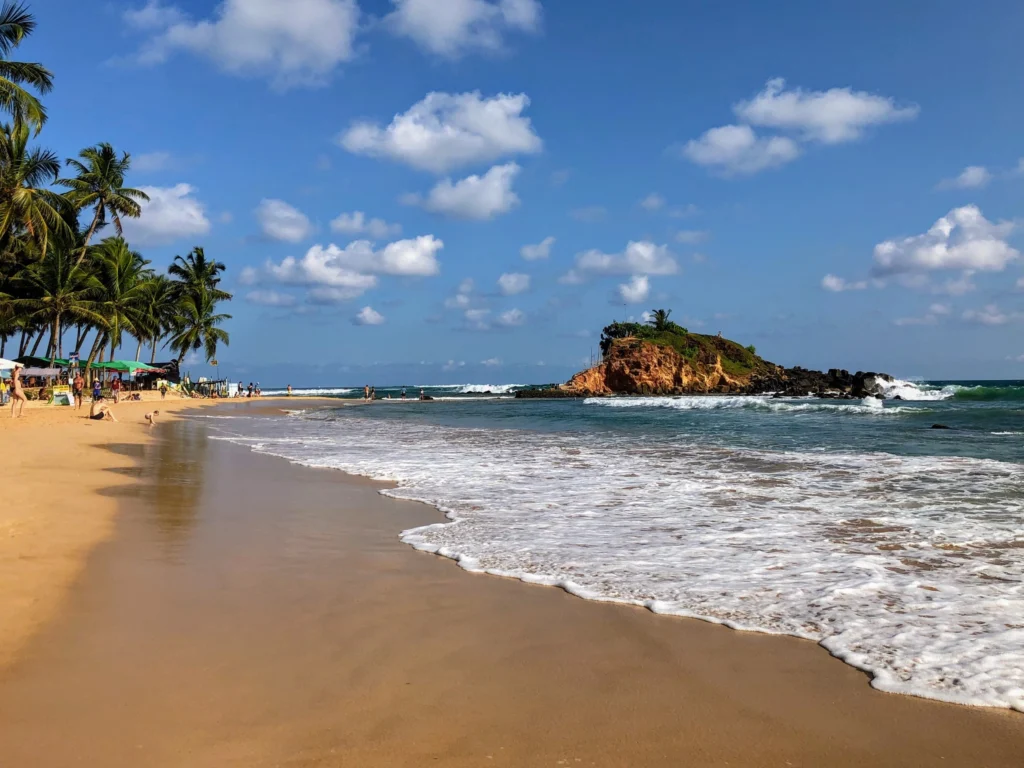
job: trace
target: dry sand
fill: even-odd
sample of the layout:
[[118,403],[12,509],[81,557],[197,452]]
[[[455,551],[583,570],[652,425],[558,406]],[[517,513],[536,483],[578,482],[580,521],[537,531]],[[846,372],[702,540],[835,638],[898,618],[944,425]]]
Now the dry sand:
[[[33,616],[12,626],[39,630],[0,676],[0,766],[170,767],[273,766],[1016,766],[1024,753],[1024,718],[1017,714],[960,707],[873,691],[865,677],[810,642],[733,631],[706,623],[654,615],[641,609],[582,601],[557,590],[463,572],[450,561],[410,550],[397,540],[399,530],[440,518],[431,507],[379,497],[379,485],[334,472],[305,469],[208,438],[211,420],[195,419],[163,425],[150,437],[137,426],[79,423],[2,428],[0,443],[17,460],[18,512],[8,518],[16,535],[3,546],[2,635],[8,635],[7,617]],[[41,494],[61,500],[69,484],[78,491],[78,506],[43,509]],[[111,537],[114,497],[122,509]],[[10,584],[21,598],[7,605]],[[81,557],[95,546],[83,571]]]

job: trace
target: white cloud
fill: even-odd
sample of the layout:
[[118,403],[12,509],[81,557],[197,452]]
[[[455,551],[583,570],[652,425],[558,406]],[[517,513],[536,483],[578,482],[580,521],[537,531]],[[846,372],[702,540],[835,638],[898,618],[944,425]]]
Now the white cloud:
[[848,88],[833,88],[826,91],[806,91],[800,88],[786,90],[784,78],[775,78],[768,81],[764,89],[751,100],[738,102],[734,107],[735,114],[746,124],[797,132],[802,140],[832,144],[856,140],[862,136],[866,127],[914,119],[920,113],[917,105],[897,106],[893,99]]
[[645,302],[648,298],[650,291],[649,279],[646,276],[634,275],[628,283],[620,284],[617,289],[617,293],[620,300],[626,303],[636,304]]
[[382,325],[385,321],[385,317],[381,314],[373,309],[369,306],[364,306],[353,320],[354,324],[361,325]]
[[681,230],[676,233],[675,238],[676,242],[684,244],[698,244],[708,239],[710,233],[705,230]]
[[289,256],[277,264],[268,261],[264,268],[264,275],[281,283],[313,286],[310,295],[311,300],[330,303],[356,298],[377,285],[379,275],[424,277],[438,274],[440,267],[435,256],[444,243],[430,235],[397,241],[375,251],[371,242],[362,240],[351,243],[343,249],[333,244],[327,246],[315,245],[300,259]]
[[968,166],[955,178],[942,180],[937,187],[941,189],[968,189],[984,187],[991,181],[992,175],[984,166]]
[[317,86],[327,83],[339,65],[354,57],[354,38],[359,26],[359,8],[355,0],[223,0],[213,17],[193,21],[177,8],[150,1],[143,9],[126,11],[125,19],[132,26],[149,30],[154,34],[143,46],[138,59],[145,63],[161,63],[177,51],[185,51],[208,58],[225,71],[233,74],[267,76],[276,87]]
[[141,246],[152,246],[165,245],[184,238],[207,234],[211,228],[211,224],[205,214],[205,207],[193,195],[195,189],[189,184],[182,183],[171,187],[144,186],[139,188],[150,197],[149,202],[141,202],[142,213],[139,219],[121,218],[125,236],[130,244]]
[[694,163],[714,168],[727,175],[740,174],[752,174],[765,169],[780,166],[798,157],[801,152],[796,142],[786,137],[776,136],[761,139],[748,125],[727,125],[707,130],[699,139],[691,140],[683,147],[683,154]]
[[164,151],[156,151],[148,153],[142,153],[131,157],[131,170],[141,172],[155,172],[168,169],[172,164],[173,159],[171,153]]
[[1016,284],[1016,288],[1020,289],[1024,289],[1024,277],[1017,279],[1015,286]]
[[502,360],[499,358],[491,358],[481,361],[482,365],[490,367],[496,367],[502,365]]
[[275,199],[263,199],[257,208],[255,214],[264,235],[274,240],[296,243],[305,239],[313,233],[314,229],[308,217],[296,208],[283,201]]
[[523,246],[520,250],[521,257],[526,260],[533,260],[546,259],[550,256],[551,248],[557,240],[552,236],[548,236],[539,243],[534,245],[529,244]]
[[666,245],[659,245],[646,241],[630,241],[622,253],[607,254],[597,250],[591,250],[577,254],[573,270],[562,278],[562,282],[572,283],[581,281],[587,274],[668,275],[678,273],[678,264]]
[[258,290],[248,292],[245,297],[247,301],[256,304],[275,307],[286,307],[294,305],[296,300],[293,295],[270,290]]
[[977,286],[972,282],[973,271],[967,269],[959,278],[946,280],[942,285],[936,288],[934,292],[953,296],[959,296],[975,290]]
[[950,305],[936,303],[931,305],[926,313],[920,317],[905,317],[894,320],[894,324],[898,326],[933,325],[937,324],[940,318],[948,316],[951,312]]
[[521,168],[515,162],[494,167],[481,176],[474,174],[453,183],[451,179],[444,179],[434,186],[425,199],[412,195],[407,198],[406,202],[419,204],[428,211],[462,219],[487,220],[510,211],[519,205],[519,198],[512,189],[512,185]]
[[471,295],[474,289],[474,281],[470,278],[466,278],[459,284],[456,295],[446,299],[444,303],[446,308],[453,309],[467,309],[473,301]]
[[867,281],[848,282],[847,280],[832,274],[828,274],[822,279],[821,284],[824,289],[834,292],[839,292],[853,290],[862,290],[868,287]]
[[531,101],[525,94],[502,94],[483,99],[479,91],[459,94],[432,92],[404,113],[396,115],[385,129],[371,122],[356,122],[338,138],[339,144],[351,153],[387,158],[424,170],[440,174],[462,166],[493,161],[503,156],[538,153],[542,147],[542,141],[533,130],[530,119],[521,115]]
[[442,370],[449,371],[466,366],[464,361],[447,360],[447,363],[442,366]]
[[531,280],[529,275],[521,273],[504,273],[499,278],[497,282],[500,290],[502,294],[507,296],[520,294],[528,290],[530,286]]
[[330,226],[332,231],[339,233],[354,235],[366,234],[375,239],[382,239],[399,235],[402,229],[400,224],[390,224],[379,218],[372,218],[368,219],[362,211],[356,211],[352,213],[342,213],[331,222]]
[[242,285],[254,285],[260,281],[260,274],[258,270],[250,266],[245,266],[240,272],[238,281]]
[[966,310],[962,316],[965,321],[992,326],[999,326],[1024,319],[1024,313],[1014,311],[1010,312],[1003,311],[995,304],[989,304],[978,310]]
[[1024,354],[1016,356],[1007,356],[1006,360],[1013,362],[1019,362],[1024,363]]
[[1021,254],[1005,241],[1015,226],[1012,222],[990,223],[977,206],[969,205],[951,211],[939,220],[924,234],[879,243],[874,249],[874,272],[881,276],[905,273],[922,273],[934,270],[954,269],[992,271],[1002,271],[1009,262],[1018,258]]
[[503,33],[510,31],[535,32],[540,28],[542,5],[536,0],[446,0],[440,3],[435,0],[392,0],[396,8],[385,20],[395,33],[410,38],[425,50],[436,55],[453,58],[473,49],[496,50],[503,46]]
[[525,320],[525,315],[521,310],[514,308],[504,312],[499,315],[498,320],[499,325],[510,327],[520,326],[524,324]]
[[[845,88],[833,88],[827,91],[806,91],[799,88],[786,90],[784,79],[777,78],[767,81],[765,88],[752,99],[735,104],[733,110],[741,123],[709,129],[699,138],[686,142],[681,153],[694,163],[712,168],[727,176],[753,173],[783,165],[797,158],[801,153],[800,142],[834,144],[856,140],[871,126],[913,119],[919,112],[917,105],[897,106],[891,98]],[[792,135],[759,136],[751,126],[773,129]]]
[[664,197],[657,193],[652,193],[643,198],[638,204],[646,210],[653,212],[661,209],[665,206],[666,202]]
[[575,219],[582,222],[592,223],[604,219],[607,213],[607,209],[602,206],[595,205],[576,208],[570,211],[570,216]]
[[479,330],[488,330],[490,326],[487,320],[490,314],[490,310],[485,308],[476,308],[472,309],[468,309],[464,312],[464,316],[470,327]]

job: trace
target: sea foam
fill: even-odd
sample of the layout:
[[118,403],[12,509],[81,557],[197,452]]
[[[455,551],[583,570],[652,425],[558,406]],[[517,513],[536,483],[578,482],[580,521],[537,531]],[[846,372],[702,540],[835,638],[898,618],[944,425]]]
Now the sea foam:
[[[1024,709],[1024,533],[1023,468],[1020,464],[979,459],[859,453],[801,453],[724,448],[686,439],[638,439],[627,435],[460,428],[308,411],[289,420],[232,423],[227,439],[309,466],[335,468],[399,484],[387,494],[434,504],[448,515],[450,522],[408,530],[401,537],[414,547],[455,559],[464,568],[560,587],[585,598],[639,604],[661,613],[695,617],[737,628],[810,638],[851,664],[870,672],[876,688],[959,703]],[[852,403],[845,408],[876,408]]]

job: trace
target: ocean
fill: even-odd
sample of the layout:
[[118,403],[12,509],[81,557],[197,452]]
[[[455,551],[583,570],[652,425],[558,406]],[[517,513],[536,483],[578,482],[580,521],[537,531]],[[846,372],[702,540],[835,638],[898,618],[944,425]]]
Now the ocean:
[[[430,503],[445,512],[450,522],[395,533],[415,548],[456,559],[463,568],[557,586],[586,599],[628,602],[661,613],[700,618],[744,630],[792,635],[816,641],[837,657],[869,673],[878,689],[958,703],[1024,709],[1024,382],[896,382],[885,402],[721,396],[555,400],[514,400],[515,385],[460,385],[426,389],[436,402],[385,400],[366,407],[292,411],[289,418],[210,416],[216,436],[308,466],[334,468],[398,484],[388,495]],[[315,390],[336,397],[361,397],[361,389]],[[378,388],[378,397],[400,392]]]

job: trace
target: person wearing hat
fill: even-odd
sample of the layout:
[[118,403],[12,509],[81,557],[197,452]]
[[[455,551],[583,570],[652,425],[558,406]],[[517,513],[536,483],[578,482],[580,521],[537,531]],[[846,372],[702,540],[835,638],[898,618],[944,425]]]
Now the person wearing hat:
[[22,417],[24,405],[27,400],[23,390],[23,386],[21,380],[21,372],[24,366],[19,363],[15,363],[11,377],[11,398],[12,406],[11,417],[15,419],[15,409],[18,409],[17,417]]

